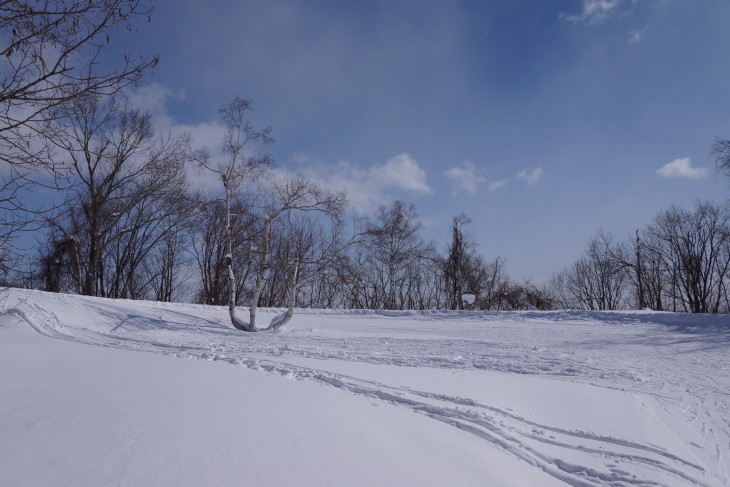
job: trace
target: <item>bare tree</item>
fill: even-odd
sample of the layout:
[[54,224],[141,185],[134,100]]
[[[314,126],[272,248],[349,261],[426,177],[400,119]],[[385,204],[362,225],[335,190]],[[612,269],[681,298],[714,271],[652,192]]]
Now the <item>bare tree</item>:
[[6,260],[13,246],[12,242],[21,232],[38,228],[39,217],[45,208],[37,207],[32,211],[22,196],[26,190],[34,186],[41,170],[53,170],[55,161],[41,142],[48,122],[60,117],[59,108],[73,100],[112,94],[140,80],[144,73],[157,64],[157,58],[147,59],[126,56],[115,66],[102,69],[101,56],[110,43],[111,33],[121,27],[132,29],[136,18],[148,18],[151,8],[146,2],[138,0],[14,0],[0,2],[0,52],[2,60],[0,91],[0,162],[4,167],[0,188],[0,249]]
[[[655,310],[678,311],[698,313],[716,313],[730,309],[730,207],[699,200],[692,211],[674,206],[657,214],[648,226],[626,242],[617,244],[607,235],[601,232],[591,240],[585,254],[574,265],[552,277],[548,284],[550,292],[560,306],[569,308],[598,309],[617,309],[629,306],[649,307]],[[633,287],[633,299],[628,291]]]
[[670,289],[670,277],[666,270],[662,256],[658,251],[662,246],[652,242],[652,237],[644,230],[644,238],[641,252],[642,258],[642,284],[645,290],[644,293],[646,303],[648,307],[654,310],[661,311],[670,309],[668,305],[668,300],[671,294]]
[[730,179],[730,139],[723,139],[718,137],[714,140],[711,151],[711,155],[715,158],[716,164],[716,168],[718,173],[722,172]]
[[382,206],[377,209],[374,216],[367,224],[364,245],[367,250],[368,269],[372,277],[372,288],[376,296],[374,301],[385,309],[402,309],[408,306],[412,288],[416,283],[418,258],[426,254],[427,246],[420,234],[422,223],[419,221],[415,205],[397,199],[388,207]]
[[48,244],[48,248],[41,251],[40,266],[40,276],[45,290],[51,292],[73,291],[79,293],[79,286],[81,273],[80,266],[80,246],[77,236],[66,236],[62,238],[57,238],[52,231]]
[[111,31],[121,25],[131,29],[134,18],[148,18],[152,7],[141,0],[14,0],[0,3],[0,39],[2,43],[3,71],[3,82],[0,86],[0,144],[5,150],[2,157],[8,160],[9,154],[28,154],[24,138],[29,134],[15,131],[21,127],[29,128],[33,122],[55,118],[54,108],[81,96],[112,94],[140,80],[146,70],[157,64],[157,58],[147,59],[124,56],[121,65],[105,70],[100,70],[100,56],[109,45]]
[[614,258],[616,254],[615,245],[611,236],[599,230],[597,235],[589,242],[585,254],[569,268],[560,273],[551,280],[551,286],[561,305],[568,308],[578,308],[592,310],[611,310],[620,309],[624,307],[627,277],[626,267]]
[[367,251],[363,243],[352,247],[342,258],[339,266],[334,270],[337,274],[337,284],[343,303],[343,307],[357,309],[373,309],[377,307],[374,302],[375,294],[373,291],[375,288],[374,280],[367,270],[369,263]]
[[167,231],[162,234],[162,239],[151,254],[149,259],[146,259],[144,263],[147,281],[153,290],[155,301],[172,302],[181,299],[182,295],[180,290],[183,285],[192,275],[190,258],[190,254],[185,249],[190,243],[187,228],[191,223],[184,220],[167,226]]
[[[196,302],[217,305],[224,305],[228,303],[229,293],[229,280],[227,259],[229,239],[226,230],[226,206],[225,201],[213,199],[202,199],[197,205],[193,216],[191,251],[198,269],[200,278],[200,287],[195,296]],[[232,255],[237,257],[232,262],[232,268],[237,285],[235,289],[235,301],[238,305],[242,299],[250,299],[250,293],[247,294],[246,284],[255,273],[255,253],[252,248],[255,242],[255,236],[260,233],[261,227],[251,205],[241,197],[235,195],[230,202],[231,213],[236,216],[231,219],[231,227],[230,231]]]
[[190,207],[193,199],[186,194],[184,182],[184,168],[175,178],[156,184],[142,179],[140,186],[133,188],[134,193],[130,195],[134,205],[129,212],[118,212],[116,227],[117,236],[111,241],[104,260],[106,268],[105,292],[106,297],[140,299],[147,298],[154,294],[155,283],[161,284],[162,273],[167,273],[168,292],[172,293],[174,265],[180,254],[179,244],[173,245],[175,240],[179,241],[182,236],[181,228],[188,224]]
[[497,257],[494,261],[483,265],[482,279],[478,287],[471,289],[476,295],[477,299],[475,303],[475,308],[482,309],[493,309],[498,310],[509,309],[513,306],[508,298],[510,294],[509,290],[510,286],[509,277],[506,271],[505,257]]
[[458,309],[461,304],[461,296],[465,291],[469,291],[467,282],[466,282],[469,269],[470,251],[473,249],[468,240],[468,236],[464,232],[464,225],[471,223],[471,219],[463,213],[461,215],[455,216],[451,224],[451,242],[448,249],[448,255],[444,263],[444,280],[446,285],[447,301],[447,306],[451,309]]
[[463,227],[472,221],[464,213],[454,217],[450,229],[451,237],[446,256],[441,258],[440,262],[442,278],[441,285],[445,292],[442,306],[455,310],[466,306],[462,300],[463,294],[470,293],[475,295],[475,300],[467,309],[494,310],[510,310],[534,308],[541,309],[552,308],[555,300],[547,288],[539,288],[528,280],[521,282],[511,279],[507,271],[505,258],[501,256],[489,261],[478,253],[476,244]]
[[646,259],[646,252],[645,245],[642,241],[638,228],[635,232],[635,238],[619,243],[614,246],[609,247],[610,258],[627,270],[627,277],[631,282],[635,290],[636,305],[640,310],[648,306],[647,296],[647,286],[645,274],[645,265],[643,261]]
[[664,271],[671,283],[671,290],[674,310],[677,303],[686,311],[697,313],[717,313],[725,295],[725,281],[730,271],[730,215],[727,208],[712,203],[699,201],[693,212],[674,206],[658,214],[646,231],[652,238],[653,252],[661,257]]
[[[274,318],[268,327],[275,330],[287,323],[291,319],[296,301],[296,293],[299,286],[325,271],[338,256],[354,241],[355,237],[345,242],[342,241],[342,218],[347,205],[347,201],[344,192],[332,192],[323,188],[318,184],[300,176],[287,176],[273,182],[266,192],[268,201],[259,250],[260,259],[249,312],[250,316],[248,331],[256,331],[256,311],[263,286],[265,274],[269,267],[269,260],[271,249],[272,225],[277,219],[299,214],[309,214],[318,215],[328,220],[331,238],[319,239],[316,248],[307,261],[302,255],[295,255],[293,260],[288,263],[291,269],[289,292],[289,304],[287,312]],[[310,267],[310,275],[306,277],[298,275],[300,268],[304,263]]]
[[280,304],[287,306],[287,311],[273,319],[268,327],[273,330],[277,330],[290,321],[303,289],[308,287],[311,293],[315,281],[320,283],[318,300],[322,299],[321,293],[328,294],[326,299],[330,304],[334,297],[330,290],[322,289],[321,278],[330,274],[333,268],[339,261],[342,254],[353,241],[344,239],[344,226],[339,215],[325,212],[308,213],[292,210],[274,222],[276,228],[274,232],[279,254],[271,267],[281,269],[285,279],[280,280],[283,285],[276,293],[283,298]]
[[155,133],[149,114],[131,109],[114,98],[97,96],[86,96],[75,99],[62,107],[63,116],[47,126],[45,135],[50,144],[69,160],[67,186],[63,188],[69,199],[64,203],[62,217],[56,224],[62,239],[78,242],[76,250],[80,255],[79,290],[86,295],[138,298],[145,294],[141,262],[163,238],[168,225],[174,225],[183,213],[183,197],[185,193],[185,164],[189,157],[187,138]]
[[[256,144],[269,144],[275,142],[271,136],[271,128],[257,129],[253,127],[248,119],[248,114],[252,109],[251,101],[235,97],[230,103],[219,110],[226,127],[226,131],[219,150],[221,158],[216,164],[208,151],[200,151],[196,156],[199,165],[215,174],[220,178],[225,191],[226,213],[225,227],[226,247],[226,266],[228,277],[228,303],[230,319],[235,328],[245,331],[255,331],[255,322],[247,323],[237,318],[235,313],[236,299],[236,284],[233,260],[233,236],[231,224],[231,202],[233,197],[246,183],[250,183],[262,175],[262,171],[273,164],[272,158],[267,154],[252,155],[246,152]],[[264,233],[268,232],[268,224],[264,223]],[[268,246],[268,236],[263,239]],[[257,289],[261,290],[257,280]]]

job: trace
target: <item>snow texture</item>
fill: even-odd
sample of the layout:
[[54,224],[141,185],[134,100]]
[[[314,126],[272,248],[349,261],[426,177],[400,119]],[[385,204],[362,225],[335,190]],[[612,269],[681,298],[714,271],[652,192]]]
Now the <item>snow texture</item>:
[[[730,486],[730,321],[729,317],[649,312],[419,312],[299,310],[284,331],[250,334],[232,330],[224,307],[114,300],[12,290],[4,293],[6,311],[0,321],[0,485],[167,485],[538,486]],[[270,319],[284,310],[260,309]]]

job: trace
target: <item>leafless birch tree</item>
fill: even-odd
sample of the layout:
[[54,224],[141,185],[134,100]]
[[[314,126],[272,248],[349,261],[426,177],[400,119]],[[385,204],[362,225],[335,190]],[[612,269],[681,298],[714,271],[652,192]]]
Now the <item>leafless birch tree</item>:
[[[236,284],[233,260],[233,243],[231,201],[234,196],[245,184],[249,184],[260,177],[265,169],[273,165],[273,159],[267,154],[253,154],[256,145],[273,143],[271,128],[257,129],[248,120],[249,113],[252,109],[251,101],[236,97],[228,104],[219,110],[226,128],[223,140],[218,151],[218,157],[214,158],[208,151],[199,151],[196,156],[198,164],[203,168],[216,174],[221,181],[225,192],[225,224],[224,233],[226,241],[226,270],[228,277],[228,305],[230,318],[234,327],[243,331],[256,331],[255,322],[246,323],[236,317]],[[264,235],[269,231],[270,222],[268,218],[264,225]],[[268,246],[268,235],[263,240]]]
[[[354,241],[354,237],[344,242],[342,238],[342,220],[347,204],[346,195],[342,192],[333,192],[325,189],[318,184],[301,176],[285,176],[273,182],[266,192],[268,201],[259,251],[260,259],[250,309],[249,331],[256,331],[256,313],[260,296],[264,283],[264,276],[269,267],[269,259],[271,250],[272,224],[282,218],[292,218],[298,215],[312,215],[328,220],[323,228],[329,229],[329,237],[312,239],[313,245],[303,248],[286,263],[290,268],[289,287],[288,292],[289,300],[287,312],[274,318],[268,328],[275,330],[286,324],[293,316],[297,291],[300,286],[326,270],[339,255]],[[318,237],[324,237],[326,233],[321,233]],[[302,269],[307,273],[299,274]]]

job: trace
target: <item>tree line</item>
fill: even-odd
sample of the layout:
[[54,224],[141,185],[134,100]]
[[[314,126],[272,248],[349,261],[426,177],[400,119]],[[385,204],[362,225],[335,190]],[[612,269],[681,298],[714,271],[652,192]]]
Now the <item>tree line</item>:
[[707,201],[698,201],[691,210],[674,206],[659,212],[645,228],[636,231],[635,235],[621,241],[600,230],[590,241],[582,257],[569,267],[554,276],[548,284],[558,307],[592,310],[645,309],[699,313],[727,313],[730,309],[730,211],[727,204],[723,205]]
[[[10,2],[0,7],[0,33],[7,61],[0,90],[0,151],[3,168],[0,185],[0,267],[5,285],[114,298],[195,302],[228,307],[232,324],[241,330],[256,331],[256,307],[281,307],[288,310],[269,324],[274,329],[286,323],[298,307],[374,309],[462,309],[465,292],[477,296],[470,309],[493,310],[566,308],[604,310],[631,308],[711,313],[730,311],[730,214],[727,206],[701,201],[691,209],[672,207],[661,212],[645,227],[623,241],[599,231],[576,262],[540,286],[509,277],[504,257],[485,259],[468,230],[470,219],[465,214],[454,216],[443,248],[424,238],[416,206],[400,199],[364,215],[349,210],[346,194],[326,188],[314,181],[278,170],[264,148],[274,142],[271,128],[257,128],[250,122],[251,101],[236,97],[219,111],[226,132],[215,149],[192,150],[190,135],[160,131],[150,114],[129,104],[126,94],[158,61],[125,56],[119,66],[103,71],[97,61],[109,43],[109,33],[150,12],[141,1],[103,0],[40,2]],[[720,171],[730,171],[730,141],[719,139],[712,148]],[[57,194],[53,207],[32,206],[29,190]],[[217,191],[197,190],[191,182],[198,174],[215,178]],[[38,252],[30,255],[19,243],[34,234]],[[239,305],[249,306],[248,320],[235,314]]]

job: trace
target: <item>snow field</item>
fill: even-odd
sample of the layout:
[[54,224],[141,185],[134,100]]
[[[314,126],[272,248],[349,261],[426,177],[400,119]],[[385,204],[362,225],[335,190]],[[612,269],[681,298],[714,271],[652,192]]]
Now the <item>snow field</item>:
[[[229,327],[224,309],[204,306],[108,300],[12,290],[5,304],[10,311],[0,318],[0,398],[0,438],[11,438],[0,445],[0,485],[88,485],[239,485],[243,481],[252,485],[560,485],[583,486],[608,485],[727,486],[730,443],[728,400],[730,393],[730,321],[727,317],[647,313],[518,312],[508,313],[390,312],[300,310],[281,333],[242,334]],[[277,310],[260,310],[264,321]],[[163,355],[194,359],[177,361]]]

